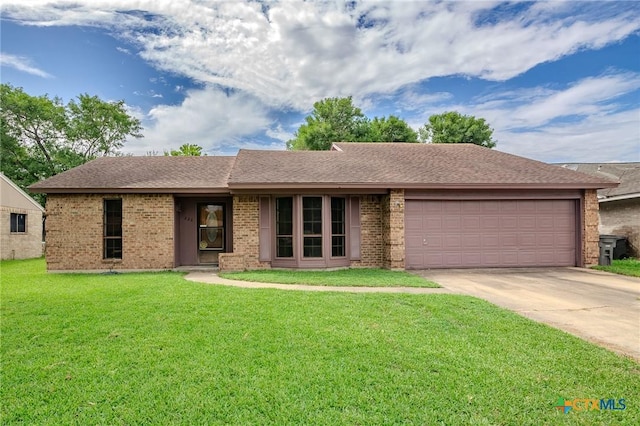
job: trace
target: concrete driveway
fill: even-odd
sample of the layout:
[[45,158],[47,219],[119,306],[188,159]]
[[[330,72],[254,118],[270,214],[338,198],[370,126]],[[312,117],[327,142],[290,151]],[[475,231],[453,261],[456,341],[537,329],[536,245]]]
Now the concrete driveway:
[[526,269],[429,270],[417,272],[421,276],[438,283],[453,292],[478,297],[532,319],[555,327],[620,353],[640,359],[640,279],[580,268],[532,268]]

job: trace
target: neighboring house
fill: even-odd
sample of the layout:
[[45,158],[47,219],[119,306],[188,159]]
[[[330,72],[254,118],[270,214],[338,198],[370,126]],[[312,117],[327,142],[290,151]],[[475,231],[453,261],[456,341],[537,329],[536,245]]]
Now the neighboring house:
[[591,175],[620,181],[619,187],[600,189],[598,195],[600,217],[600,234],[627,236],[629,243],[630,254],[636,257],[640,256],[640,162],[630,163],[572,163],[561,165],[566,168]]
[[42,223],[44,208],[2,173],[0,173],[0,254],[2,260],[11,259],[20,259],[41,257],[43,253]]
[[478,146],[463,144],[335,143],[330,151],[273,151],[241,150],[236,157],[103,157],[31,186],[32,191],[47,192],[46,255],[49,270],[168,269],[185,265],[218,265],[223,270],[270,268],[382,267],[397,269],[540,266],[580,266],[598,263],[598,210],[596,189],[616,187],[614,182]]

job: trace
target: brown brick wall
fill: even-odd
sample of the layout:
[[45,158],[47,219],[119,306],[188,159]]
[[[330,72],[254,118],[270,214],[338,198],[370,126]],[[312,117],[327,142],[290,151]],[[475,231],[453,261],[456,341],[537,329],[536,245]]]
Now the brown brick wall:
[[246,269],[245,264],[245,255],[237,253],[220,253],[218,257],[219,263],[219,270],[221,271],[228,272],[243,271]]
[[380,196],[360,196],[360,203],[361,247],[361,259],[352,261],[350,267],[383,267],[383,254],[384,244],[382,236],[382,217]]
[[[47,270],[167,269],[174,267],[174,203],[172,195],[162,194],[49,194],[47,198],[46,245]],[[103,200],[110,198],[123,198],[123,257],[120,261],[103,259]]]
[[[233,196],[233,251],[234,255],[242,255],[244,264],[243,269],[254,269],[269,268],[271,263],[259,261],[259,196]],[[226,266],[233,267],[237,270],[239,261],[236,257],[232,262],[230,257],[227,256],[229,261],[221,260],[220,269],[224,271]]]
[[404,208],[405,204],[404,195],[404,189],[399,190],[391,190],[389,194],[382,199],[382,225],[384,246],[383,255],[383,267],[391,269],[405,269],[405,242],[404,219]]
[[598,263],[599,253],[599,231],[598,227],[599,221],[599,209],[596,190],[585,190],[582,215],[583,217],[583,245],[582,249],[584,266],[594,265]]

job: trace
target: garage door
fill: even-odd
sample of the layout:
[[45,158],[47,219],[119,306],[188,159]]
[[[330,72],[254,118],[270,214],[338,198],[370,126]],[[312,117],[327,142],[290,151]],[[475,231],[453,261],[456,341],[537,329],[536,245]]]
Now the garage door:
[[576,206],[574,200],[510,200],[438,201],[408,200],[405,205],[405,225],[406,267],[410,269],[441,268],[556,266],[576,266]]

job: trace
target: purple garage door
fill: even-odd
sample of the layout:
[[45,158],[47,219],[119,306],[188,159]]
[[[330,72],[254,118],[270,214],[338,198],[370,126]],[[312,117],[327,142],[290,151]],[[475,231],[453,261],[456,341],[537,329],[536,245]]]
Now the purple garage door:
[[405,206],[406,268],[411,269],[441,268],[556,266],[576,266],[576,209],[574,200],[518,200],[436,201],[408,200]]

